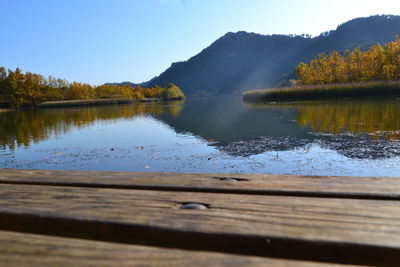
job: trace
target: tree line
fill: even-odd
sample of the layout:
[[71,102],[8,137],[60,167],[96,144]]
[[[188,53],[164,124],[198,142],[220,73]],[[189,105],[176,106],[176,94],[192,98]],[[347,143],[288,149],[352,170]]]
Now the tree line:
[[77,82],[69,82],[64,79],[60,79],[50,76],[47,78],[39,74],[28,72],[23,73],[19,68],[12,70],[7,70],[3,67],[0,67],[0,106],[6,106],[14,108],[25,107],[33,107],[45,101],[78,100],[105,98],[123,98],[138,99],[149,98],[172,99],[180,99],[184,98],[183,92],[175,85],[171,83],[164,88],[159,86],[155,86],[151,88],[144,88],[139,85],[134,87],[129,85],[114,85],[108,84],[97,86],[93,86],[89,84]]
[[362,51],[358,48],[351,51],[347,51],[343,54],[337,51],[328,54],[322,53],[308,63],[300,63],[296,70],[299,81],[296,81],[298,85],[314,85],[340,83],[365,82],[370,81],[387,81],[400,80],[400,40],[398,34],[394,40],[383,46],[379,44],[373,45],[367,51]]

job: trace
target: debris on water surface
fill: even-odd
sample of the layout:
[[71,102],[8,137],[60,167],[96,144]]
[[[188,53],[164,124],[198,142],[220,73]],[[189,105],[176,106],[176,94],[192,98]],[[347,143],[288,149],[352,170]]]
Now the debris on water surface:
[[379,159],[390,158],[400,156],[400,141],[395,141],[386,139],[382,137],[378,138],[374,138],[366,134],[356,136],[343,136],[339,135],[330,137],[319,141],[322,146],[330,149],[335,150],[339,153],[349,158],[366,159]]
[[[321,135],[317,134],[313,138],[303,139],[295,137],[284,137],[280,136],[276,137],[261,137],[250,140],[242,140],[230,143],[224,146],[217,146],[220,151],[232,156],[247,157],[271,151],[286,151],[304,148],[306,152],[309,152],[313,143],[318,144],[323,147],[331,150],[335,150],[339,153],[349,158],[364,159],[371,159],[390,158],[400,156],[400,141],[396,140],[389,140],[382,137],[380,138],[373,138],[367,134],[355,135],[344,134],[334,135]],[[279,157],[277,152],[277,158]]]
[[285,151],[294,149],[300,147],[302,147],[311,142],[311,140],[301,139],[296,138],[292,137],[261,137],[251,140],[244,140],[233,142],[225,146],[220,147],[220,151],[224,152],[232,156],[236,156],[247,157],[253,155],[264,153],[270,151]]

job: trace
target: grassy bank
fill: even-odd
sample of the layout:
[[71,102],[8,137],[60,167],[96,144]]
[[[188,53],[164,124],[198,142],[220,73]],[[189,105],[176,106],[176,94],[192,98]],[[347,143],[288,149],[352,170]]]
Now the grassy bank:
[[300,100],[323,99],[348,98],[357,97],[386,96],[393,95],[400,96],[400,81],[394,82],[378,82],[358,83],[334,84],[290,87],[284,88],[278,88],[254,90],[247,91],[242,94],[243,100],[247,102],[257,102],[280,101]]
[[44,102],[38,105],[38,108],[53,108],[66,107],[89,106],[113,105],[129,104],[143,102],[157,102],[161,100],[157,98],[144,98],[139,100],[137,99],[115,98],[109,98],[107,99],[99,99],[79,100],[57,101],[52,101]]

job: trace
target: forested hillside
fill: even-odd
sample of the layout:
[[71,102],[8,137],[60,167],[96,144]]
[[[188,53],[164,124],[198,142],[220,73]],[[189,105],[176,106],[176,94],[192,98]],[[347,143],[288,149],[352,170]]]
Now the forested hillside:
[[171,82],[183,88],[185,94],[194,95],[225,94],[238,93],[248,89],[265,88],[275,86],[287,85],[288,80],[294,78],[296,66],[301,62],[307,62],[320,53],[329,53],[335,50],[342,52],[358,47],[363,50],[377,43],[384,44],[392,40],[396,33],[400,33],[400,16],[383,15],[355,19],[338,26],[336,30],[323,33],[319,36],[311,38],[307,35],[296,36],[290,35],[274,35],[266,36],[258,34],[244,32],[228,33],[197,55],[184,62],[174,63],[164,72],[145,84],[150,87],[154,85],[164,86]]

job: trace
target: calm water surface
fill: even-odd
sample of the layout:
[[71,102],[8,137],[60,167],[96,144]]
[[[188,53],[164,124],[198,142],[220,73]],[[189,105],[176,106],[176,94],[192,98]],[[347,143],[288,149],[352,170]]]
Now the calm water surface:
[[318,175],[396,176],[400,176],[400,101],[395,99],[310,102],[283,104],[246,105],[237,98],[226,98],[218,99],[201,98],[188,100],[184,103],[150,104],[88,108],[72,108],[52,110],[36,110],[0,113],[0,168],[101,170],[124,171],[205,172],[295,174]]

